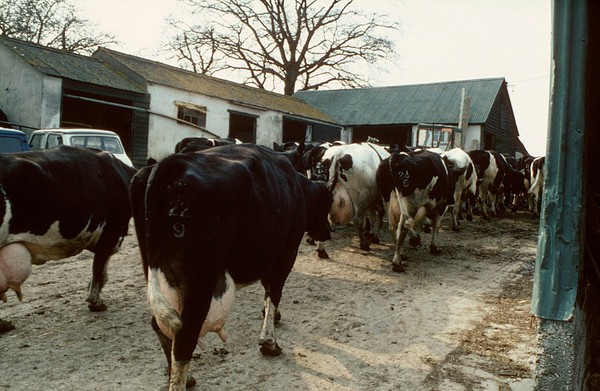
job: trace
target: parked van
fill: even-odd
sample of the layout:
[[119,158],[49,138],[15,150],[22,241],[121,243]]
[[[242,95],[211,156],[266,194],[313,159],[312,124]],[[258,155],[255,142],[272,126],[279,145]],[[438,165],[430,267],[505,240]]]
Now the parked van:
[[0,153],[21,152],[28,151],[29,147],[25,133],[21,131],[13,129],[5,128],[0,127]]
[[128,165],[134,167],[126,153],[119,137],[115,132],[104,130],[80,128],[82,129],[58,128],[55,129],[44,129],[34,131],[29,139],[29,146],[32,150],[53,148],[62,145],[66,145],[89,148],[95,148],[110,152],[116,157]]

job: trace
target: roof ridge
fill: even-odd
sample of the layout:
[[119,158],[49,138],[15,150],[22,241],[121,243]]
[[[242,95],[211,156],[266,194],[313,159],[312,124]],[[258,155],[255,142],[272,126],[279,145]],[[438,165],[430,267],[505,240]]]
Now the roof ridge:
[[55,52],[61,55],[67,55],[84,59],[91,60],[97,62],[102,62],[99,59],[83,54],[72,52],[62,49],[60,49],[24,40],[2,35],[0,35],[0,40],[9,41],[15,42],[15,43],[23,45],[30,46],[43,50]]
[[403,84],[383,86],[378,86],[355,88],[342,88],[336,89],[318,90],[312,90],[298,91],[295,93],[314,92],[328,92],[351,91],[371,90],[384,89],[391,89],[403,87],[416,86],[426,86],[455,84],[469,82],[497,81],[506,79],[503,77],[490,77],[488,78],[468,79],[460,80],[440,81],[436,82],[424,83],[419,83]]
[[130,58],[134,60],[143,62],[157,66],[166,67],[178,72],[182,72],[190,75],[221,83],[226,83],[234,86],[237,88],[244,88],[254,90],[258,92],[268,94],[279,97],[288,98],[305,103],[303,100],[293,96],[283,94],[236,82],[230,80],[208,75],[198,73],[172,65],[157,61],[117,51],[116,50],[103,47],[99,47],[98,50],[104,50],[110,53]]

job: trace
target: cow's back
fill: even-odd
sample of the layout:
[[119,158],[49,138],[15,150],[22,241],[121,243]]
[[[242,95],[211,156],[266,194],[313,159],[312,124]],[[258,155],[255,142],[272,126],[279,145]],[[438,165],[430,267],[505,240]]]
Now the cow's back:
[[[221,268],[230,270],[236,283],[254,281],[277,260],[278,256],[289,250],[290,244],[301,240],[306,224],[306,208],[295,170],[287,159],[263,147],[246,145],[242,147],[236,146],[215,147],[199,153],[171,155],[149,170],[145,198],[145,211],[134,210],[134,216],[146,213],[147,259],[149,267],[158,267],[164,259],[170,259],[173,270],[193,270],[186,266],[177,267],[177,262],[188,262],[194,260],[205,267],[204,258]],[[132,187],[132,192],[141,192]],[[134,209],[143,207],[134,205]]]

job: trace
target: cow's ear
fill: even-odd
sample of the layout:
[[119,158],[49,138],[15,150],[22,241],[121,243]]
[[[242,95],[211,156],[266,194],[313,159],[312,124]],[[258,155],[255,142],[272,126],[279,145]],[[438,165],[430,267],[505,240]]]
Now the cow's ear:
[[279,152],[283,152],[284,150],[278,143],[274,142],[273,143],[273,150]]

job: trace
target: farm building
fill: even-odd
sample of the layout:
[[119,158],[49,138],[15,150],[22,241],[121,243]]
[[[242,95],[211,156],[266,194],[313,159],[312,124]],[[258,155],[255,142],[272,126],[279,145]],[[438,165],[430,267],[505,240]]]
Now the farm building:
[[[504,78],[483,79],[357,89],[310,91],[297,92],[294,96],[302,99],[329,115],[339,124],[344,126],[346,141],[361,142],[373,137],[385,144],[396,144],[438,146],[445,147],[454,139],[453,145],[461,147],[466,150],[483,149],[492,149],[512,155],[527,153],[521,142],[507,87],[507,83]],[[461,105],[463,94],[471,102],[466,104],[464,112],[469,118],[464,124],[460,121]]]
[[150,157],[159,159],[172,152],[176,143],[184,137],[237,137],[244,141],[268,145],[286,138],[302,138],[314,131],[339,133],[339,128],[330,117],[299,99],[197,74],[164,64],[101,48],[91,57],[74,54],[0,36],[0,107],[6,114],[11,124],[26,131],[41,128],[72,127],[88,127],[112,130],[119,134],[126,150],[136,166],[142,166]]
[[[135,162],[145,161],[144,154],[144,145],[147,132],[149,96],[145,92],[143,85],[137,84],[125,78],[99,60],[5,37],[0,37],[0,109],[5,112],[10,123],[26,132],[41,128],[74,127],[90,127],[116,131],[120,136],[127,152]],[[139,109],[131,111],[133,106]]]

